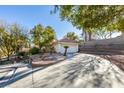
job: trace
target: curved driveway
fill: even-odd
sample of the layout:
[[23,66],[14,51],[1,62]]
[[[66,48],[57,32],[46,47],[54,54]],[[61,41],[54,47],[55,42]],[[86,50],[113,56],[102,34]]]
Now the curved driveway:
[[79,54],[70,59],[65,60],[60,63],[53,65],[45,69],[41,70],[29,75],[28,76],[17,81],[7,86],[8,87],[19,87],[23,88],[30,87],[51,87],[51,88],[56,87],[60,87],[58,88],[65,87],[63,88],[74,87],[124,87],[124,72],[122,71],[115,65],[106,60],[96,56],[85,54]]

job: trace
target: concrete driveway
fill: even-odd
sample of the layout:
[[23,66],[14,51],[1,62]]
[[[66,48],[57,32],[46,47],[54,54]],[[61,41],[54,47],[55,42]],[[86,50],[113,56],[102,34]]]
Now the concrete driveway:
[[18,88],[16,87],[23,88],[31,87],[40,88],[47,87],[54,88],[59,87],[57,88],[62,88],[62,87],[66,88],[70,87],[73,88],[73,87],[77,88],[84,87],[82,88],[89,87],[124,87],[124,72],[117,67],[117,66],[110,62],[102,58],[95,56],[87,54],[78,54],[73,57],[56,64],[48,67],[44,69],[40,70],[37,71],[32,74],[29,74],[29,75],[16,81],[6,86],[7,87]]

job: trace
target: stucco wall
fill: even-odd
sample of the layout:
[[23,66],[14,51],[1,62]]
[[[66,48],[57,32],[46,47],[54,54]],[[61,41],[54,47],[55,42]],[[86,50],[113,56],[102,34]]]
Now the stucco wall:
[[93,46],[97,44],[98,45],[103,45],[116,44],[124,44],[124,36],[122,35],[123,36],[119,36],[115,38],[107,39],[99,40],[89,41],[84,44],[87,45],[92,46],[93,44]]

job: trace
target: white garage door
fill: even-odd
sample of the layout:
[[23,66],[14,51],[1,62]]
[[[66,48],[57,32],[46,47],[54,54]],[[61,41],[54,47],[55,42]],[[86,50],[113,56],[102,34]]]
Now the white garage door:
[[74,45],[73,46],[69,46],[68,50],[66,51],[69,53],[73,53],[78,52],[78,46]]
[[[78,45],[67,45],[65,46],[69,46],[68,50],[67,48],[67,53],[73,53],[78,52]],[[60,48],[60,52],[63,53],[65,52],[65,48],[64,47],[65,45],[62,45]]]

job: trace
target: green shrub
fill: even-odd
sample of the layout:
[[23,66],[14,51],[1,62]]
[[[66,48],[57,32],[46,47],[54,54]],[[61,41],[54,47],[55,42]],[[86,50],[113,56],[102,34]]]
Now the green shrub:
[[33,55],[36,54],[38,54],[40,51],[40,49],[36,47],[32,47],[34,48],[31,48],[29,52]]
[[22,51],[18,53],[18,58],[27,58],[29,54],[28,52]]
[[18,53],[18,57],[27,57],[28,56],[28,52],[22,51]]
[[68,55],[67,54],[67,48],[68,50],[69,46],[64,46],[65,49],[64,56]]

